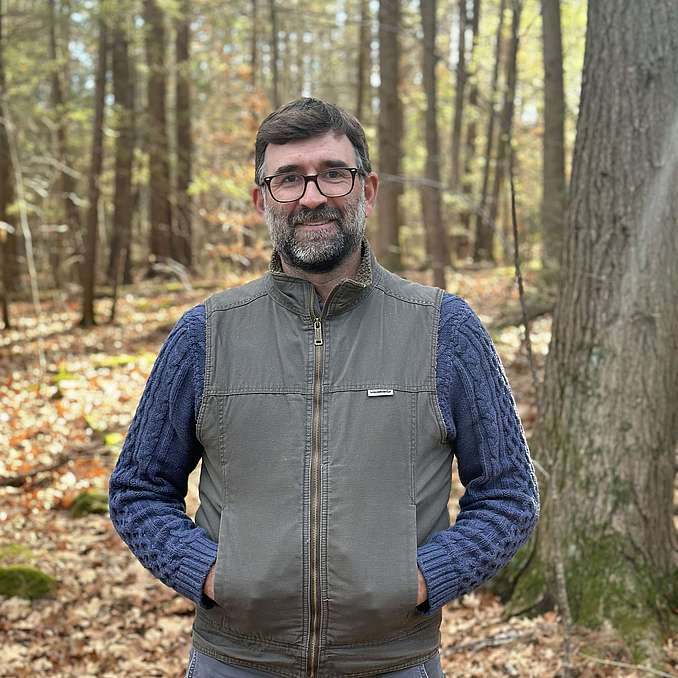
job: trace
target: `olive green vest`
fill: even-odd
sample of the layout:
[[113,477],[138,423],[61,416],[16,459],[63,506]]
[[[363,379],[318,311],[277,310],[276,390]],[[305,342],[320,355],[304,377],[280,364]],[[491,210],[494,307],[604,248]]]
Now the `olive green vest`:
[[417,548],[434,533],[449,527],[451,452],[436,395],[436,352],[441,290],[407,282],[378,265],[365,240],[358,275],[335,288],[320,311],[312,284],[283,273],[275,254],[268,274],[249,284],[214,295],[206,300],[206,359],[204,391],[196,428],[205,451],[200,482],[200,508],[195,520],[218,544],[214,608],[197,610],[192,639],[198,650],[235,665],[290,677],[368,676],[417,665],[438,652],[440,612],[425,617],[417,608]]

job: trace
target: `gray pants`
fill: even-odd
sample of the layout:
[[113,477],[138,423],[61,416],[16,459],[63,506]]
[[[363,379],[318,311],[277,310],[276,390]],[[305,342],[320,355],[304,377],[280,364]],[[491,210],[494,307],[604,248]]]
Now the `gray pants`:
[[[272,674],[239,667],[219,661],[197,650],[191,646],[187,671],[185,678],[271,678]],[[382,674],[373,678],[444,678],[439,656],[434,656],[423,664],[394,672]]]

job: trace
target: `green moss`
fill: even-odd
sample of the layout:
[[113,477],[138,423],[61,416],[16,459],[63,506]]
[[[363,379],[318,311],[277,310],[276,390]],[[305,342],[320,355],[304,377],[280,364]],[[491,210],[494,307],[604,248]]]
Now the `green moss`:
[[39,570],[33,567],[22,565],[11,565],[13,566],[0,567],[0,595],[9,597],[14,596],[31,599],[47,596],[55,590],[57,581],[54,578]]
[[108,511],[108,498],[107,494],[96,490],[88,490],[80,493],[75,499],[69,510],[72,516],[77,518],[90,514],[106,514]]
[[14,564],[27,563],[31,562],[34,557],[31,549],[21,544],[16,543],[6,544],[7,545],[0,546],[0,564],[5,566]]

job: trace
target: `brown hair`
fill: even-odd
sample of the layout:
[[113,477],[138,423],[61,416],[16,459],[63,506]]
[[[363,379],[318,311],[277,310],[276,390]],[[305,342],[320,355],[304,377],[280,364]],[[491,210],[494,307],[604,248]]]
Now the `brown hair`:
[[262,184],[265,148],[270,144],[284,144],[291,141],[305,139],[332,131],[346,135],[351,142],[356,152],[358,170],[368,174],[371,170],[368,147],[364,131],[358,120],[352,115],[335,105],[317,99],[303,97],[287,103],[266,117],[261,124],[257,134],[255,146],[255,180],[258,185]]

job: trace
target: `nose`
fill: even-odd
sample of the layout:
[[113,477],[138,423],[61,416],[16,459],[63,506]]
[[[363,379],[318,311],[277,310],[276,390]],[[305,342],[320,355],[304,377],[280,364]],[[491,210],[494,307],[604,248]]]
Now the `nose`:
[[327,203],[327,198],[319,191],[315,181],[308,181],[304,195],[299,200],[299,205],[310,208],[314,208],[320,205]]

